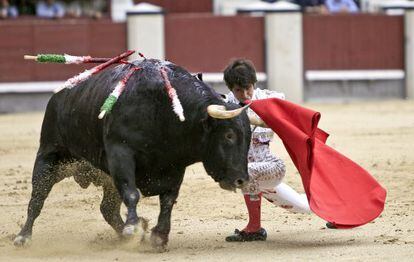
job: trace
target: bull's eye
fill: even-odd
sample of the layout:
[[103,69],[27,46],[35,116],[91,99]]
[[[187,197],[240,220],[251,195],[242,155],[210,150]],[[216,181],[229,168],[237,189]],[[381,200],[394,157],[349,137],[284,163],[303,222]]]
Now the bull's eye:
[[236,138],[236,136],[234,132],[230,131],[231,132],[227,132],[225,135],[226,140],[230,141],[231,142],[235,142]]

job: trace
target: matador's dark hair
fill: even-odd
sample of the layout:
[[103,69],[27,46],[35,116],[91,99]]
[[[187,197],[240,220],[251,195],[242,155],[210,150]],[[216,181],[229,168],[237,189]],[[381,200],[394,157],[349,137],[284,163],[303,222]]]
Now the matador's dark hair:
[[241,88],[246,89],[252,84],[255,84],[257,81],[256,72],[255,68],[253,64],[250,60],[244,59],[236,59],[229,64],[224,71],[224,80],[227,86],[231,91],[235,84],[241,87]]

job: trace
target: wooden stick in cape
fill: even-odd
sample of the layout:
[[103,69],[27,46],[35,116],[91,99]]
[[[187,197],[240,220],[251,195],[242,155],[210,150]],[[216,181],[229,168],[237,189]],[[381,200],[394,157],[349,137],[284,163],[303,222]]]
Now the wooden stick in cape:
[[91,69],[86,70],[83,72],[69,79],[60,87],[54,90],[54,94],[66,88],[70,89],[79,83],[87,79],[93,75],[99,72],[113,64],[118,62],[134,53],[136,51],[130,50],[128,51],[123,53]]
[[170,82],[168,77],[167,72],[164,67],[161,67],[160,70],[162,76],[164,80],[165,86],[165,88],[172,103],[173,110],[178,117],[179,117],[180,121],[185,121],[185,119],[182,106],[179,99],[178,98],[176,90],[173,88]]
[[[108,61],[112,58],[99,58],[88,56],[74,56],[66,54],[63,55],[59,54],[39,54],[35,56],[31,55],[24,55],[24,59],[27,60],[34,60],[40,63],[55,63],[74,64],[95,63],[103,63]],[[129,63],[128,61],[122,60],[121,59],[120,63]]]
[[140,69],[142,68],[136,66],[131,68],[127,74],[123,77],[123,79],[118,82],[113,91],[108,97],[100,109],[100,113],[98,117],[99,119],[103,119],[104,115],[111,112],[114,105],[118,99],[119,97],[123,92],[128,81],[132,75],[135,71]]

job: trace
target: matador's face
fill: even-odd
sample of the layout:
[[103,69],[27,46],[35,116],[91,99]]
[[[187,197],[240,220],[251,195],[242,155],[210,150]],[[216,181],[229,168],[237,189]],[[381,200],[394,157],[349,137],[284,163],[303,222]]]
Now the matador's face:
[[244,88],[237,85],[234,85],[231,91],[234,95],[240,102],[244,102],[246,100],[251,100],[253,96],[254,90],[254,84],[250,84],[247,88]]

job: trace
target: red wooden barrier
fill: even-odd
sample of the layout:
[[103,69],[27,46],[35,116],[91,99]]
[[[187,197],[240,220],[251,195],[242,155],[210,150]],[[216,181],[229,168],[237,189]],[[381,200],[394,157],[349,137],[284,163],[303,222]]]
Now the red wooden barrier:
[[166,59],[170,60],[185,67],[192,72],[221,72],[232,58],[243,57],[252,60],[258,72],[265,72],[264,47],[264,21],[263,17],[238,16],[232,17],[205,15],[167,15],[165,18],[165,35]]
[[323,16],[309,15],[305,15],[303,21],[304,51],[304,66],[305,70],[327,70],[394,69],[404,69],[404,20],[402,16],[394,16],[363,14],[357,15],[327,15]]
[[[16,20],[0,20],[0,82],[17,81],[39,81],[64,80],[83,70],[86,66],[66,65],[39,65],[32,62],[23,60],[23,55],[50,52],[61,53],[65,52],[75,55],[91,55],[101,57],[110,57],[118,54],[126,49],[126,23],[114,23],[108,19],[99,20],[77,19],[47,20],[20,18]],[[404,18],[399,16],[361,14],[359,15],[347,15],[323,16],[305,15],[303,20],[304,48],[304,70],[390,69],[404,69]],[[265,52],[264,21],[263,17],[238,16],[232,17],[217,16],[197,13],[199,14],[166,14],[165,19],[165,35],[166,59],[183,66],[193,72],[221,72],[232,58],[244,57],[253,61],[259,72],[265,72]]]
[[126,28],[125,23],[114,23],[108,19],[100,20],[76,19],[50,20],[42,20],[34,18],[30,19],[9,20],[0,22],[0,82],[21,81],[39,81],[64,80],[78,73],[91,66],[48,64],[37,64],[32,61],[25,61],[22,56],[26,54],[49,53],[66,53],[74,55],[88,55],[104,57],[112,57],[126,50]]

